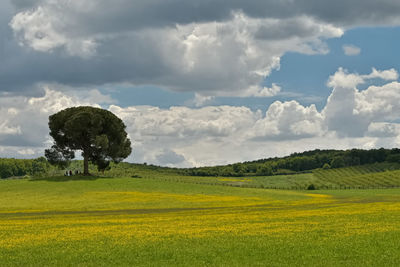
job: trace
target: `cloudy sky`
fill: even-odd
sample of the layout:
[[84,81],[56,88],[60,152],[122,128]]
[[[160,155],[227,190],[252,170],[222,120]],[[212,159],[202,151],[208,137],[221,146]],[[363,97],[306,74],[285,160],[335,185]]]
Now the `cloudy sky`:
[[15,0],[0,0],[0,157],[32,158],[42,156],[45,148],[53,143],[48,134],[48,116],[67,107],[82,105],[92,105],[108,109],[124,120],[133,145],[133,153],[127,160],[131,162],[146,162],[160,165],[184,167],[223,164],[289,154],[317,148],[326,149],[400,147],[400,58],[398,50],[400,46],[400,2],[396,0],[338,0],[334,1],[308,0],[230,0]]

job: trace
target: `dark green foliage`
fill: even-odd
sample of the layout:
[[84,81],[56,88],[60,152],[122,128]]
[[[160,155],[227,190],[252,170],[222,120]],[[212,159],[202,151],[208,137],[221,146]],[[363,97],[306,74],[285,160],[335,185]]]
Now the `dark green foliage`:
[[256,170],[256,175],[264,176],[268,176],[273,174],[273,171],[271,166],[267,164],[265,164],[258,166],[258,168]]
[[390,154],[392,155],[388,155],[386,160],[389,162],[391,162],[400,163],[400,154]]
[[72,151],[81,150],[84,161],[84,174],[89,174],[88,169],[88,163],[89,161],[98,166],[99,170],[106,170],[109,166],[109,161],[120,162],[131,154],[131,143],[125,130],[126,126],[122,121],[112,113],[103,109],[85,106],[80,107],[74,107],[63,110],[49,117],[50,136],[53,137],[55,143],[51,149],[46,150],[46,156],[50,163],[60,165],[63,161],[67,162],[70,158]]
[[110,162],[111,161],[100,160],[99,159],[96,163],[98,171],[100,171],[104,172],[105,170],[109,170],[111,169]]
[[24,159],[2,158],[0,160],[0,178],[5,178],[17,176],[34,175],[39,175],[47,173],[50,167],[48,163],[45,158],[41,157],[36,159]]
[[316,186],[315,188],[314,184],[310,184],[307,188],[307,190],[316,190]]
[[338,168],[376,163],[388,161],[391,162],[400,162],[400,149],[385,149],[381,148],[379,149],[363,150],[359,149],[343,150],[318,150],[308,151],[301,153],[294,153],[289,156],[281,158],[275,158],[263,159],[251,162],[237,163],[231,165],[208,167],[193,168],[181,170],[180,173],[185,175],[202,176],[224,176],[229,177],[252,176],[284,175],[298,173],[306,173],[319,168],[329,169],[330,168]]
[[346,166],[343,157],[338,156],[334,158],[333,158],[330,165],[331,165],[332,168],[339,168],[344,167]]
[[67,149],[62,149],[59,147],[55,145],[53,145],[50,149],[46,149],[45,152],[45,156],[50,164],[54,165],[61,169],[64,169],[69,166],[72,159],[74,159],[75,155],[74,151]]

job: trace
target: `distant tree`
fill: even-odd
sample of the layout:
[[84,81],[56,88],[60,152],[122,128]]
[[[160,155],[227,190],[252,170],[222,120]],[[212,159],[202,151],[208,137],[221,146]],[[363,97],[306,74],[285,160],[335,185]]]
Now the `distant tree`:
[[345,167],[345,163],[343,159],[343,157],[338,156],[334,158],[333,158],[330,165],[333,168],[338,168]]
[[325,163],[322,168],[325,169],[329,169],[332,167],[327,163]]
[[316,188],[314,184],[310,184],[307,188],[307,190],[316,190]]
[[89,175],[89,170],[88,165],[89,161],[98,166],[99,171],[109,168],[110,161],[118,163],[131,154],[131,143],[125,131],[126,127],[122,120],[109,111],[99,108],[84,106],[80,107],[74,107],[65,109],[49,117],[50,136],[54,139],[54,145],[49,149],[45,149],[45,155],[48,161],[52,164],[60,166],[67,166],[68,162],[75,157],[74,150],[81,150],[84,161],[84,175]]
[[263,175],[268,176],[273,174],[273,172],[271,166],[268,164],[262,164],[264,165],[260,165],[257,169],[257,170],[256,174],[259,175]]
[[234,171],[234,176],[242,176],[246,173],[246,169],[244,165],[245,164],[238,163],[236,163],[232,165],[233,173]]
[[387,158],[387,161],[390,162],[400,163],[400,154],[391,154],[393,155],[389,155]]
[[31,174],[35,175],[36,174],[44,173],[46,172],[48,167],[48,163],[45,157],[39,157],[39,158],[32,160],[30,166],[31,164]]

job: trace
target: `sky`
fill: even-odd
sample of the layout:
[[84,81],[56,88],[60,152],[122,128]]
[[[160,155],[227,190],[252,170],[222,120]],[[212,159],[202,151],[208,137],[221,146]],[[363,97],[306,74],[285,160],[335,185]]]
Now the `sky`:
[[125,122],[134,151],[126,161],[178,167],[188,167],[225,164],[286,155],[311,149],[392,148],[400,146],[400,57],[398,51],[400,44],[400,2],[396,0],[323,0],[230,0],[113,0],[1,0],[0,5],[0,157],[31,158],[43,156],[44,150],[52,145],[48,125],[48,116],[68,107],[88,105],[110,110]]

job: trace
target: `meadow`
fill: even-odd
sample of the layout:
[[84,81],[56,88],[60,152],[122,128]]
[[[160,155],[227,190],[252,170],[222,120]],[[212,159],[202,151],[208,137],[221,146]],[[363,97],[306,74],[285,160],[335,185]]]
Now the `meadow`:
[[140,177],[140,169],[135,178],[79,177],[59,177],[36,179],[0,180],[0,266],[48,265],[67,266],[220,266],[286,266],[290,265],[325,266],[399,266],[400,236],[400,189],[338,190],[278,190],[224,186],[218,183],[196,184],[194,178],[188,178],[189,182],[180,181],[186,178],[166,174],[157,176]]
[[231,186],[235,187],[273,189],[294,190],[306,190],[311,184],[317,189],[331,190],[354,189],[379,189],[400,188],[400,164],[396,163],[391,163],[383,162],[342,168],[326,169],[319,168],[308,172],[282,175],[258,176],[227,177],[213,176],[190,176],[179,174],[178,170],[153,166],[122,164],[112,170],[107,174],[116,177],[127,176],[141,178],[151,179],[159,181],[166,181],[184,183],[214,185]]

